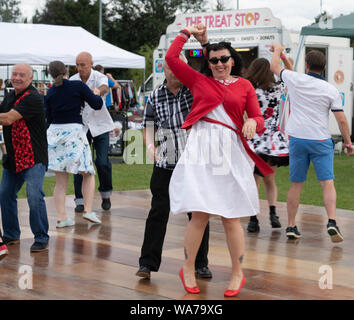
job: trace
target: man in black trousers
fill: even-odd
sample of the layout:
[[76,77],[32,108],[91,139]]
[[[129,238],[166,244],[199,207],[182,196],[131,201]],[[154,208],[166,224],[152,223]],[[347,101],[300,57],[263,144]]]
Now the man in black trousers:
[[[183,150],[187,137],[186,131],[181,129],[183,123],[190,110],[193,101],[193,97],[189,90],[176,78],[166,63],[164,63],[164,71],[166,79],[164,83],[152,92],[146,104],[143,121],[144,131],[144,141],[147,147],[147,154],[150,159],[154,161],[154,167],[150,183],[150,187],[152,194],[151,208],[146,222],[144,240],[139,261],[139,269],[136,274],[137,276],[149,279],[151,271],[157,272],[161,262],[162,248],[166,230],[170,210],[169,189],[169,185],[173,170]],[[197,276],[204,278],[211,278],[212,274],[208,267],[208,258],[209,224],[208,222],[196,259],[196,263],[195,267]],[[157,131],[158,147],[156,150],[154,142],[155,130]],[[186,61],[185,56],[179,56],[182,60]],[[188,214],[190,220],[192,214]]]

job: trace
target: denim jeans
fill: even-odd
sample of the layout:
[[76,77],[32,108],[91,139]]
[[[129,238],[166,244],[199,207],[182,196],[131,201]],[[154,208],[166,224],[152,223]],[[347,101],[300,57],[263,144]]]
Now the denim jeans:
[[[112,166],[109,159],[108,155],[109,147],[109,132],[108,132],[95,137],[92,137],[90,133],[88,133],[88,141],[93,144],[96,154],[96,159],[94,160],[98,175],[99,183],[99,187],[98,189],[100,193],[102,198],[109,198],[111,194],[113,189],[112,184]],[[80,204],[84,204],[83,200],[82,189],[82,179],[83,179],[81,174],[75,174],[74,177],[75,201],[76,205]]]
[[5,169],[3,171],[0,187],[0,203],[4,237],[16,240],[20,238],[20,229],[18,217],[17,194],[26,181],[26,192],[29,209],[30,226],[36,242],[44,243],[48,243],[49,239],[48,231],[49,227],[46,206],[44,199],[44,193],[42,188],[46,167],[41,163],[35,164],[35,166],[18,173]]

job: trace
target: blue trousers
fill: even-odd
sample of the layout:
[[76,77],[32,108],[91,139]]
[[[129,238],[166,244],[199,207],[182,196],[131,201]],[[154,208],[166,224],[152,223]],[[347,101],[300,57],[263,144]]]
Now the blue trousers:
[[15,240],[20,239],[20,228],[18,218],[17,194],[26,181],[26,192],[29,209],[30,226],[36,242],[44,243],[48,243],[49,239],[48,231],[49,227],[48,222],[46,206],[44,199],[44,193],[42,188],[46,167],[40,163],[35,165],[35,166],[18,173],[5,169],[3,171],[0,187],[0,201],[2,221],[4,236],[5,237]]
[[[109,149],[109,132],[100,135],[95,137],[91,136],[89,131],[87,137],[90,144],[92,143],[94,148],[96,152],[96,158],[94,161],[97,171],[99,182],[99,187],[98,189],[100,193],[102,198],[109,198],[111,194],[113,189],[112,184],[112,166],[109,159],[108,155]],[[82,179],[83,179],[81,174],[75,174],[74,177],[75,201],[76,205],[84,204],[83,200],[82,189]]]

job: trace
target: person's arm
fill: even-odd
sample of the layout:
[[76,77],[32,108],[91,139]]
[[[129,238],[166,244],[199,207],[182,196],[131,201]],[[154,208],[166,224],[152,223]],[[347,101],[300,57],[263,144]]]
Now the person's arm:
[[86,84],[82,82],[79,82],[81,92],[81,96],[85,102],[86,101],[90,106],[90,107],[96,110],[102,109],[103,101],[99,94],[98,95],[95,93],[99,93],[99,91],[96,87],[94,90],[94,92],[92,92]]
[[281,58],[284,64],[285,69],[289,70],[293,70],[293,65],[289,58],[283,53],[282,52]]
[[259,105],[258,99],[255,91],[253,87],[249,81],[249,82],[246,104],[246,111],[248,118],[245,122],[242,128],[242,133],[245,138],[249,139],[253,138],[256,132],[261,132],[264,127],[264,119],[261,112]]
[[6,126],[10,126],[11,125],[16,121],[22,118],[22,115],[17,111],[13,109],[11,109],[11,110],[5,113],[0,113],[0,125]]
[[179,33],[170,46],[166,54],[165,59],[168,65],[176,77],[186,86],[191,89],[196,83],[203,75],[196,71],[191,67],[179,58],[181,52],[186,41],[188,40],[191,33],[198,33],[202,32],[193,27],[189,27],[184,29]]
[[273,56],[272,57],[270,66],[270,70],[280,78],[280,74],[281,72],[284,68],[281,66],[280,61],[282,53],[284,49],[284,48],[281,44],[277,43],[273,43],[271,48],[270,51],[273,52]]
[[155,137],[155,110],[153,106],[151,98],[153,93],[152,93],[148,99],[146,103],[143,120],[142,122],[143,128],[143,140],[146,147],[146,150],[148,158],[153,161],[157,160],[156,158]]
[[353,148],[350,136],[349,125],[345,115],[344,112],[340,111],[338,112],[333,112],[333,114],[338,124],[339,129],[341,133],[342,137],[344,141],[344,146],[347,150],[347,154],[348,156],[354,152],[354,148]]
[[199,24],[195,26],[195,27],[200,30],[200,33],[194,34],[194,36],[196,39],[201,45],[203,50],[203,54],[206,55],[206,48],[209,43],[208,39],[207,30],[206,26],[202,24]]
[[108,85],[102,85],[97,88],[100,92],[100,94],[98,95],[102,96],[108,93],[109,89]]
[[120,86],[118,82],[114,79],[110,73],[108,73],[106,74],[110,81],[111,80],[113,82],[113,86],[109,85],[110,88],[115,89],[119,88]]

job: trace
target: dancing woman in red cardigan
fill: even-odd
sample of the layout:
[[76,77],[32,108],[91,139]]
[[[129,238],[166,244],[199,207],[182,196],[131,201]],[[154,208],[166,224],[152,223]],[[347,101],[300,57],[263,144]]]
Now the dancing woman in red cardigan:
[[[182,30],[170,46],[165,58],[168,65],[179,80],[191,90],[194,99],[191,111],[182,127],[190,130],[186,146],[172,176],[169,190],[170,194],[171,212],[175,214],[193,212],[192,218],[187,227],[185,234],[185,262],[179,273],[186,292],[199,293],[195,277],[194,263],[205,227],[211,214],[221,216],[225,231],[232,264],[232,270],[230,282],[224,294],[226,296],[234,296],[239,293],[245,281],[241,266],[244,249],[244,239],[243,230],[240,224],[240,217],[256,215],[259,209],[258,193],[253,176],[254,162],[264,175],[272,173],[271,169],[255,154],[249,148],[246,139],[250,139],[263,129],[264,123],[254,88],[249,81],[240,77],[242,62],[229,43],[208,44],[205,25],[196,25]],[[178,57],[183,47],[191,34],[206,48],[205,74],[195,71]],[[244,122],[244,112],[249,118]]]

